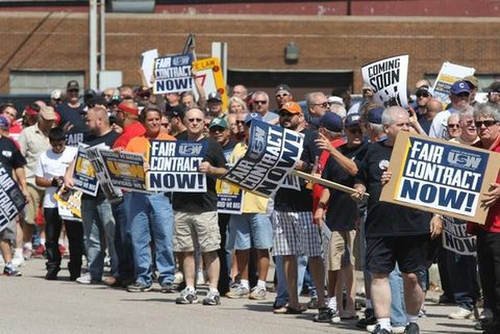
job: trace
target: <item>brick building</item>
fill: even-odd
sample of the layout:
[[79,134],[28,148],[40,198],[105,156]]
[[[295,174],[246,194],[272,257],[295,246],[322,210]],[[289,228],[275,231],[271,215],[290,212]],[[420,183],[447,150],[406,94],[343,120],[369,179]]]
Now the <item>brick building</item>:
[[[374,14],[396,14],[388,2],[400,7],[402,2],[411,4],[402,14],[424,14],[415,5],[433,1],[353,1],[350,11],[364,15],[344,16],[345,1],[290,3],[246,4],[248,14],[241,14],[243,4],[197,4],[188,6],[181,4],[167,5],[165,1],[157,1],[155,13],[145,14],[106,13],[106,69],[123,71],[123,83],[137,84],[141,81],[138,72],[140,52],[157,47],[160,54],[179,53],[188,34],[193,32],[196,37],[196,50],[199,58],[210,56],[211,42],[228,42],[228,84],[243,82],[252,88],[272,89],[278,83],[285,82],[296,88],[298,97],[305,91],[318,88],[328,92],[335,87],[351,87],[358,93],[361,85],[360,66],[372,60],[396,54],[410,54],[408,87],[421,77],[436,75],[444,60],[475,67],[483,86],[500,75],[498,56],[500,52],[500,0],[480,0],[474,1],[454,0],[455,5],[449,12],[455,16],[434,16],[444,11],[440,6],[429,7],[427,16],[367,16],[366,6],[370,5]],[[0,36],[2,43],[0,50],[0,93],[17,92],[23,85],[28,86],[30,75],[60,73],[64,78],[77,75],[88,83],[88,8],[80,1],[73,7],[48,7],[45,1],[43,6],[19,7],[0,7]],[[285,62],[284,49],[292,41],[300,50],[299,60],[295,63]],[[309,9],[318,9],[320,2],[327,14],[315,15]],[[464,16],[468,7],[470,15],[484,15],[480,17]],[[63,87],[46,87],[47,90]],[[234,14],[228,13],[228,7]],[[443,0],[441,4],[451,1]]]

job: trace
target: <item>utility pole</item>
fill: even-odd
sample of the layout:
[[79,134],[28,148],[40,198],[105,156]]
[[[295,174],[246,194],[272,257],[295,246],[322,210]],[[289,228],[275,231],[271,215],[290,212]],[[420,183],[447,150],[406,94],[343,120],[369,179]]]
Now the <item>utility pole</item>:
[[[106,6],[105,4],[105,0],[100,0],[100,70],[103,71],[106,69],[106,56],[105,31],[105,10]],[[99,87],[100,90],[104,87]]]
[[97,88],[97,0],[89,0],[89,88],[96,90]]

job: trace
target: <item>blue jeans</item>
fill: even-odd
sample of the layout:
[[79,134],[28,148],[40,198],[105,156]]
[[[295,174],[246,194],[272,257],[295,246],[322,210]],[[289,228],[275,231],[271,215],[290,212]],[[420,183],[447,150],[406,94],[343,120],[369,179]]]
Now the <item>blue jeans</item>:
[[130,227],[130,220],[127,216],[127,210],[130,206],[131,193],[123,193],[123,200],[120,202],[111,204],[116,224],[115,229],[115,247],[119,261],[118,266],[119,276],[121,280],[125,280],[134,279],[135,277],[133,254]]
[[[276,267],[277,283],[276,292],[275,307],[280,307],[285,306],[288,301],[288,294],[287,289],[286,278],[284,273],[283,260],[283,256],[275,256],[274,259]],[[297,282],[298,294],[300,295],[302,288],[305,273],[308,261],[308,256],[297,256],[298,271]]]
[[397,264],[396,264],[395,268],[389,275],[389,281],[391,289],[391,306],[390,317],[392,326],[406,326],[406,315],[404,297],[404,290],[403,279],[401,273]]
[[111,258],[111,273],[113,277],[118,277],[118,258],[114,244],[115,234],[115,223],[110,202],[104,198],[92,198],[90,199],[82,199],[82,218],[84,235],[84,239],[89,271],[92,279],[98,281],[102,279],[104,267],[105,249],[107,244],[109,254]]
[[172,207],[169,198],[162,194],[149,194],[131,192],[130,203],[128,216],[130,221],[131,238],[133,247],[133,254],[135,269],[136,282],[148,285],[152,285],[152,258],[150,242],[153,239],[155,249],[156,263],[156,267],[159,272],[159,283],[162,284],[174,282],[175,264],[172,241],[173,237],[173,227],[174,221]]

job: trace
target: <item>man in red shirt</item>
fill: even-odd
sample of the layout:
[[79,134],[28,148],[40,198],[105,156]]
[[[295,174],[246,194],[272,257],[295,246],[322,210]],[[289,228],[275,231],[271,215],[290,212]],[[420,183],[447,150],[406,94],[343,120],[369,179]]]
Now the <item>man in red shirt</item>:
[[[473,224],[469,223],[468,230],[477,234],[477,253],[481,283],[483,290],[485,307],[490,308],[493,314],[493,320],[483,333],[487,334],[500,333],[500,199],[500,174],[498,172],[496,182],[491,184],[489,190],[483,195],[482,204],[489,209],[486,221],[484,225]],[[497,107],[486,104],[478,106],[474,113],[474,118],[480,141],[473,145],[499,153],[500,153],[500,113]]]
[[121,134],[117,139],[114,144],[113,148],[125,148],[130,140],[135,137],[138,137],[144,135],[146,131],[143,125],[139,121],[139,111],[136,103],[132,100],[125,100],[118,105],[118,109],[116,113],[116,121],[117,125],[123,128],[123,132]]

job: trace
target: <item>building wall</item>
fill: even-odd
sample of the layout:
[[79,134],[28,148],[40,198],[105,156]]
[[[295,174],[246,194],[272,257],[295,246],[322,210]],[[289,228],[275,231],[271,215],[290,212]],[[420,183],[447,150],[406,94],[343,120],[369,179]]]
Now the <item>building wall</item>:
[[[160,54],[177,53],[181,51],[188,33],[194,33],[196,37],[197,55],[201,58],[210,55],[212,41],[228,42],[228,67],[233,69],[354,70],[354,91],[358,92],[362,84],[360,76],[360,66],[372,60],[392,55],[409,53],[410,57],[409,76],[409,87],[426,73],[438,73],[443,60],[475,67],[479,74],[500,74],[498,58],[500,51],[500,20],[496,18],[389,17],[293,16],[145,14],[108,14],[106,21],[106,70],[122,70],[124,83],[136,84],[140,82],[138,72],[140,52],[157,47]],[[2,44],[0,51],[0,92],[9,93],[9,69],[80,70],[88,71],[88,16],[84,13],[56,12],[0,12],[0,37]],[[300,49],[300,59],[297,64],[286,64],[284,60],[284,47],[293,40]]]

